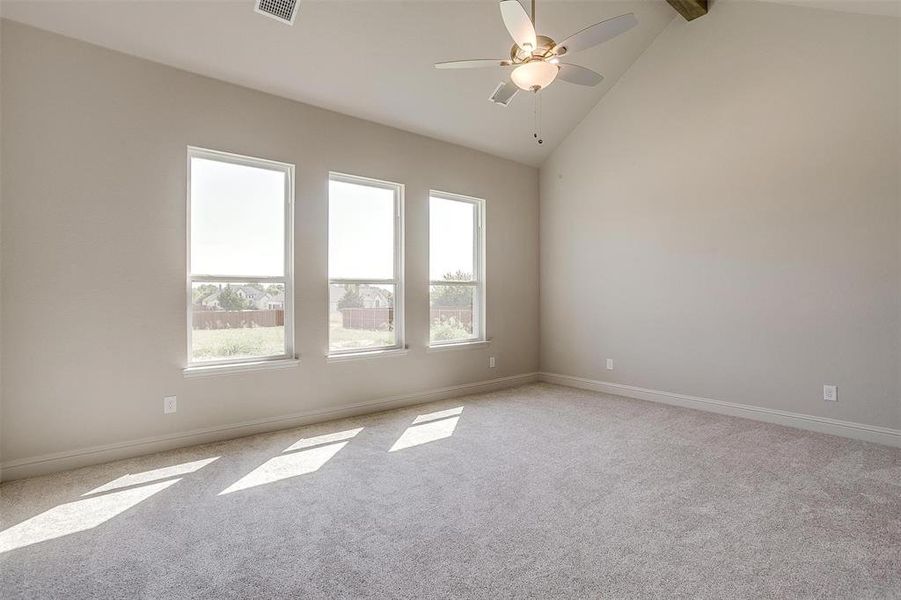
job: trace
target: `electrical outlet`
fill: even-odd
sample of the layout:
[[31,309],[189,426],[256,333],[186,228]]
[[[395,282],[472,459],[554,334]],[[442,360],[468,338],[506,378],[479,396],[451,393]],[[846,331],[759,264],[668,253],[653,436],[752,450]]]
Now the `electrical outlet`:
[[823,385],[823,401],[838,402],[837,391],[837,386],[833,385]]
[[168,414],[175,413],[177,409],[177,396],[168,396],[163,398],[164,404],[164,414]]
[[489,357],[489,368],[495,368],[496,366],[496,361],[494,356],[490,356],[492,357]]
[[606,358],[606,369],[609,370],[613,370],[614,368],[614,364],[613,359],[608,358],[607,360]]

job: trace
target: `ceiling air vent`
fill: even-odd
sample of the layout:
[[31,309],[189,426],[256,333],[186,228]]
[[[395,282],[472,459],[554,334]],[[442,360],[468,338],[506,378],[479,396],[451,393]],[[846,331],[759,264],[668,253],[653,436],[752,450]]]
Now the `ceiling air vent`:
[[518,88],[513,84],[508,85],[508,82],[501,82],[494,91],[489,98],[490,101],[505,107],[508,106],[518,91]]
[[293,25],[298,9],[298,0],[256,0],[255,11],[286,24]]

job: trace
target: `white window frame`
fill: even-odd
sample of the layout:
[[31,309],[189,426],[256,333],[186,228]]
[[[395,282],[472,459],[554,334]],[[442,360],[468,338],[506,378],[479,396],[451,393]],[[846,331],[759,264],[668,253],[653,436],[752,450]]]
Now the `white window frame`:
[[[392,351],[402,351],[406,349],[405,334],[404,304],[404,198],[405,188],[403,184],[338,172],[329,171],[329,183],[335,181],[390,190],[394,192],[395,211],[394,232],[394,277],[390,279],[334,279],[329,277],[328,281],[329,291],[331,285],[394,285],[394,321],[395,345],[361,348],[351,348],[340,350],[332,350],[329,329],[327,344],[327,356],[334,358],[351,355],[377,355]],[[326,303],[326,324],[330,319],[330,291]],[[331,198],[329,197],[329,215],[331,212]]]
[[[197,147],[187,146],[187,261],[186,265],[187,277],[186,287],[187,297],[187,369],[197,368],[274,362],[295,359],[294,332],[294,188],[295,166],[291,164]],[[238,276],[222,273],[213,274],[193,273],[191,269],[191,164],[193,157],[281,172],[285,174],[284,228],[284,276]],[[285,353],[276,355],[256,357],[202,361],[193,361],[192,331],[193,304],[192,283],[238,283],[283,284],[285,292],[284,319]]]
[[[431,298],[431,287],[437,285],[470,286],[475,287],[477,295],[473,310],[473,329],[475,337],[464,340],[431,341],[431,317],[428,324],[428,348],[439,348],[451,346],[464,346],[474,344],[484,344],[487,340],[486,316],[487,310],[487,299],[485,272],[486,204],[484,199],[436,190],[429,190],[429,208],[433,197],[444,200],[463,202],[474,205],[476,218],[473,227],[473,246],[474,270],[472,282],[450,282],[443,280],[429,280],[429,298]],[[429,227],[431,231],[431,211],[429,211]],[[431,239],[429,239],[429,255],[431,252]],[[429,271],[431,271],[431,264],[429,260]]]

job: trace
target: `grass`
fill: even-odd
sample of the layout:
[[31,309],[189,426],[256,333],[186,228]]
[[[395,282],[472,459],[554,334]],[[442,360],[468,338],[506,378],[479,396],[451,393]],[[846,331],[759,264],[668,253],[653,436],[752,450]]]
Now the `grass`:
[[471,328],[459,322],[453,318],[437,320],[432,322],[430,329],[430,340],[433,342],[446,342],[450,341],[471,339],[473,335]]
[[384,330],[350,329],[343,328],[340,317],[330,319],[329,343],[331,351],[388,346],[394,345],[395,341],[394,331]]
[[[284,327],[255,327],[254,328],[208,329],[196,329],[192,331],[193,359],[198,361],[209,360],[279,356],[284,354]],[[340,318],[330,320],[329,341],[331,350],[344,350],[391,346],[395,343],[394,332],[385,330],[343,329]],[[433,325],[431,336],[432,341],[466,340],[472,337],[472,333],[463,326],[451,319]]]
[[210,330],[202,329],[192,330],[193,360],[209,360],[274,356],[284,355],[284,327],[255,327],[250,328],[215,329]]

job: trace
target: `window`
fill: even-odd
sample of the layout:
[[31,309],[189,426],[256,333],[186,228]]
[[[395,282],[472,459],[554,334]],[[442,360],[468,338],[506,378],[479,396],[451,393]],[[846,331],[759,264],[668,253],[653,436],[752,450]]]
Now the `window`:
[[188,356],[190,365],[210,365],[293,358],[292,210],[294,166],[286,164],[189,147],[188,154]]
[[484,200],[433,191],[430,196],[430,251],[429,255],[430,283],[430,342],[432,346],[485,340],[484,239]]
[[403,228],[402,215],[403,185],[332,173],[329,182],[329,354],[334,355],[379,350],[403,348]]

